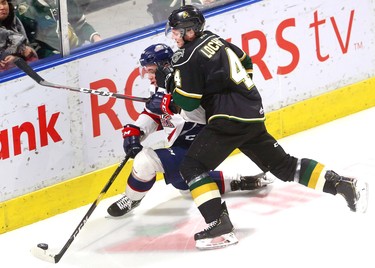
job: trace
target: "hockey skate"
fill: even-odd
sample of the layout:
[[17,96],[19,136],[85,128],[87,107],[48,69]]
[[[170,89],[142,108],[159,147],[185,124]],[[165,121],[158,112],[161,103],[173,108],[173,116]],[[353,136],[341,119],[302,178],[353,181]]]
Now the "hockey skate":
[[273,183],[274,179],[269,177],[264,173],[260,173],[260,174],[253,176],[242,176],[241,175],[240,180],[234,180],[230,183],[232,192],[233,191],[242,190],[252,190],[259,189],[265,187],[269,184]]
[[200,232],[195,234],[194,238],[196,242],[196,247],[203,250],[206,249],[213,249],[225,247],[234,244],[238,243],[238,239],[236,237],[233,231],[234,229],[229,217],[225,202],[222,205],[222,210],[219,218],[215,221],[211,222],[207,228]]
[[110,206],[109,206],[107,210],[108,214],[114,217],[117,217],[122,216],[126,214],[135,208],[138,207],[141,201],[142,200],[134,201],[130,200],[125,194],[123,197],[114,203]]
[[325,173],[325,179],[334,183],[335,186],[338,193],[344,197],[350,210],[354,212],[362,212],[362,213],[366,212],[368,204],[368,184],[360,180],[353,178],[344,177],[339,175],[333,171],[330,170]]

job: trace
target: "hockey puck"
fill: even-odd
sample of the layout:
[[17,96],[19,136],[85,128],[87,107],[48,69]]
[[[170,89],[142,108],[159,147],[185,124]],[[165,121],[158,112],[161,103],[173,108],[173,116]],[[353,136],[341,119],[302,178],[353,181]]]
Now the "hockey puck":
[[48,244],[44,243],[40,243],[36,246],[44,250],[47,250],[48,248]]

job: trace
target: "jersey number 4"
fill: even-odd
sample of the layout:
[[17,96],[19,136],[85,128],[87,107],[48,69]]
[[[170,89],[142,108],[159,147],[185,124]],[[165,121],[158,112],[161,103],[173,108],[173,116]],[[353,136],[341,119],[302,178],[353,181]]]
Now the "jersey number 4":
[[[244,83],[246,87],[250,90],[254,85],[253,81],[252,80],[246,71],[246,70],[243,66],[240,60],[234,52],[230,48],[226,48],[226,51],[229,63],[230,73],[230,77],[233,82],[237,84]],[[176,68],[174,74],[174,79],[176,87],[181,88],[181,80],[180,71]]]
[[252,79],[250,77],[243,66],[240,60],[234,52],[230,48],[226,48],[226,52],[228,56],[231,80],[237,84],[237,85],[243,82],[249,90],[254,86]]

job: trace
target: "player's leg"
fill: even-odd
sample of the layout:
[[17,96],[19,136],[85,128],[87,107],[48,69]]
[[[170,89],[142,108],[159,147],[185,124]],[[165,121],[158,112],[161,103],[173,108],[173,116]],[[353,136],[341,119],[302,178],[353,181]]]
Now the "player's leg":
[[[210,248],[221,247],[237,243],[238,241],[233,232],[233,226],[229,218],[228,210],[221,199],[219,188],[210,175],[209,171],[214,169],[229,156],[231,152],[243,143],[242,125],[228,120],[216,119],[205,127],[198,135],[189,149],[185,157],[180,166],[181,174],[188,184],[193,199],[205,220],[209,225],[205,230],[195,234],[196,246],[199,248]],[[218,236],[223,239],[217,241]]]
[[152,187],[155,182],[157,172],[164,172],[162,164],[158,156],[155,151],[149,148],[143,148],[141,152],[138,153],[134,159],[132,171],[128,178],[124,196],[110,206],[107,211],[110,215],[115,217],[122,216],[126,214],[138,206],[143,198]]
[[297,169],[295,180],[296,181],[310,188],[311,188],[335,195],[339,194],[344,197],[350,210],[354,212],[366,212],[368,204],[368,187],[367,183],[360,179],[342,176],[331,170],[326,169],[325,166],[311,159],[303,158],[298,160]]
[[[187,191],[189,188],[179,172],[179,166],[188,148],[180,147],[170,147],[172,148],[164,149],[152,150],[148,148],[144,148],[134,159],[132,172],[128,178],[125,193],[122,197],[111,205],[107,210],[107,211],[111,216],[116,217],[122,216],[128,213],[138,206],[143,198],[152,187],[155,181],[156,173],[159,172],[164,173],[165,182],[172,185],[176,188],[182,191]],[[231,189],[231,184],[239,182],[243,186],[239,189],[246,190],[254,189],[262,186],[260,180],[265,178],[261,176],[258,177],[252,176],[241,177],[240,175],[233,176],[229,175],[224,175],[219,171],[214,171],[211,173],[214,180],[222,193],[229,190],[234,191],[234,189]]]
[[[258,165],[264,170],[266,166],[270,172],[283,181],[294,181],[310,188],[318,190],[335,195],[338,193],[345,198],[349,207],[353,211],[357,211],[364,212],[367,207],[367,183],[354,178],[349,178],[341,176],[331,170],[326,169],[324,165],[314,160],[306,158],[298,159],[286,153],[283,149],[273,137],[264,130],[261,135],[252,141],[241,146],[240,150],[245,154],[256,160]],[[255,127],[265,130],[265,127],[260,123]]]
[[[274,181],[263,173],[255,175],[243,175],[239,173],[218,171],[210,171],[209,175],[217,185],[221,194],[234,191],[245,190],[253,190],[263,188]],[[188,148],[184,146],[173,146],[167,149],[161,149],[155,150],[162,164],[164,172],[164,177],[166,184],[172,184],[175,188],[180,190],[184,196],[186,192],[190,196],[189,188],[187,184],[180,174],[179,166],[186,154]]]

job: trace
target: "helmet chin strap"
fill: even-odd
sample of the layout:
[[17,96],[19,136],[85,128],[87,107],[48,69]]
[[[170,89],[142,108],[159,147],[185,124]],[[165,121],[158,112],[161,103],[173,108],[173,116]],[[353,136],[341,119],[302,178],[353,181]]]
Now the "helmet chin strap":
[[163,81],[164,80],[168,73],[166,73],[166,71],[164,67],[160,66],[158,66],[158,68],[156,70],[159,75],[162,76]]

